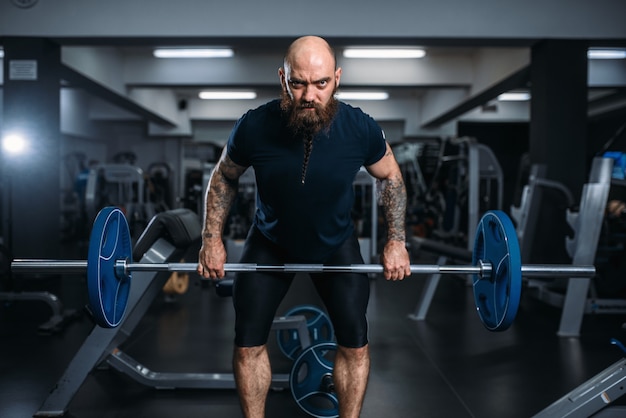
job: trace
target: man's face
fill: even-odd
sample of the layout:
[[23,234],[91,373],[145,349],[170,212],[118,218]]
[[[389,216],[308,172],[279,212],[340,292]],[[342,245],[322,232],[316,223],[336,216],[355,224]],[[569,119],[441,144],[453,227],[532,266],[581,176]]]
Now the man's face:
[[296,58],[293,63],[279,70],[279,74],[282,86],[281,107],[289,117],[289,125],[295,134],[314,135],[323,128],[329,125],[336,112],[337,102],[334,96],[338,86],[341,73],[341,69],[335,70],[334,57],[321,55],[310,55]]

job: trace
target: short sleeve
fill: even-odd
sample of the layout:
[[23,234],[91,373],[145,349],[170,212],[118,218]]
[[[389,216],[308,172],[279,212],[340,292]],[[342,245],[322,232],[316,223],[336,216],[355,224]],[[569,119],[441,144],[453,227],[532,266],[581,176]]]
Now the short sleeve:
[[236,164],[245,167],[250,165],[249,159],[246,152],[248,148],[246,145],[246,121],[247,113],[238,120],[231,131],[227,144],[227,149],[226,151],[229,158]]
[[368,136],[369,144],[369,152],[364,163],[364,166],[368,166],[376,163],[385,155],[386,149],[386,140],[384,132],[376,122],[369,116],[365,115],[369,122]]

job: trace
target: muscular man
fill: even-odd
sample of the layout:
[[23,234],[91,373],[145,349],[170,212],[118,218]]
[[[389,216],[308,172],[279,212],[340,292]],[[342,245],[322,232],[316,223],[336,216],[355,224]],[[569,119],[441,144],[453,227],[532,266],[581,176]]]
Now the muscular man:
[[[198,273],[206,278],[223,278],[226,253],[222,238],[223,227],[238,187],[238,179],[249,166],[254,168],[257,187],[257,210],[242,253],[241,262],[264,265],[298,263],[345,265],[363,263],[350,214],[354,201],[353,180],[362,165],[382,184],[381,199],[389,233],[382,255],[385,279],[399,281],[410,274],[410,261],[405,246],[405,220],[406,192],[400,170],[382,131],[373,119],[359,110],[333,98],[340,82],[341,68],[336,67],[334,52],[324,39],[308,35],[294,41],[286,53],[283,67],[277,72],[283,89],[281,97],[246,113],[235,126],[207,187],[202,246],[199,255]],[[275,314],[294,277],[285,273],[251,272],[237,274],[233,291],[233,299],[236,315],[235,327],[234,372],[243,412],[247,418],[264,418],[266,398],[272,378],[266,344]],[[354,273],[326,273],[310,275],[333,324],[338,345],[333,376],[341,418],[356,418],[360,414],[369,375],[369,359],[366,312],[369,296],[369,281],[367,275]]]

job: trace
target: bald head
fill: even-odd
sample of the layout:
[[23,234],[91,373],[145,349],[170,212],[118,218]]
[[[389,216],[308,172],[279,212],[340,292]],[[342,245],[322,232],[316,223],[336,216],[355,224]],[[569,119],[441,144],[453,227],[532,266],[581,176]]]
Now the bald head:
[[283,93],[289,96],[294,102],[318,103],[323,106],[328,104],[339,85],[341,73],[341,68],[336,68],[336,62],[334,52],[326,40],[317,36],[304,36],[295,40],[288,49],[284,59],[284,66],[278,70],[279,76],[283,89]]
[[299,62],[311,62],[311,60],[323,61],[332,63],[332,68],[336,67],[335,53],[327,41],[320,37],[316,36],[304,36],[297,39],[291,44],[286,53],[284,60],[284,67],[291,67]]

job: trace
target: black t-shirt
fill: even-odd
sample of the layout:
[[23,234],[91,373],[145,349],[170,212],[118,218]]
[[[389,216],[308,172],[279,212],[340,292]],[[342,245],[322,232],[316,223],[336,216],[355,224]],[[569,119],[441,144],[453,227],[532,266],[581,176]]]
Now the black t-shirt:
[[277,99],[246,113],[236,124],[228,140],[227,152],[232,161],[241,166],[253,166],[255,174],[257,189],[257,207],[254,224],[266,237],[284,249],[297,261],[321,262],[353,233],[353,224],[350,216],[354,198],[353,181],[361,167],[374,164],[384,156],[386,145],[383,131],[373,119],[361,110],[340,102],[337,113],[329,129],[319,133],[314,140],[304,184],[302,182],[302,168],[304,153],[304,145],[302,139],[293,139],[288,130]]

